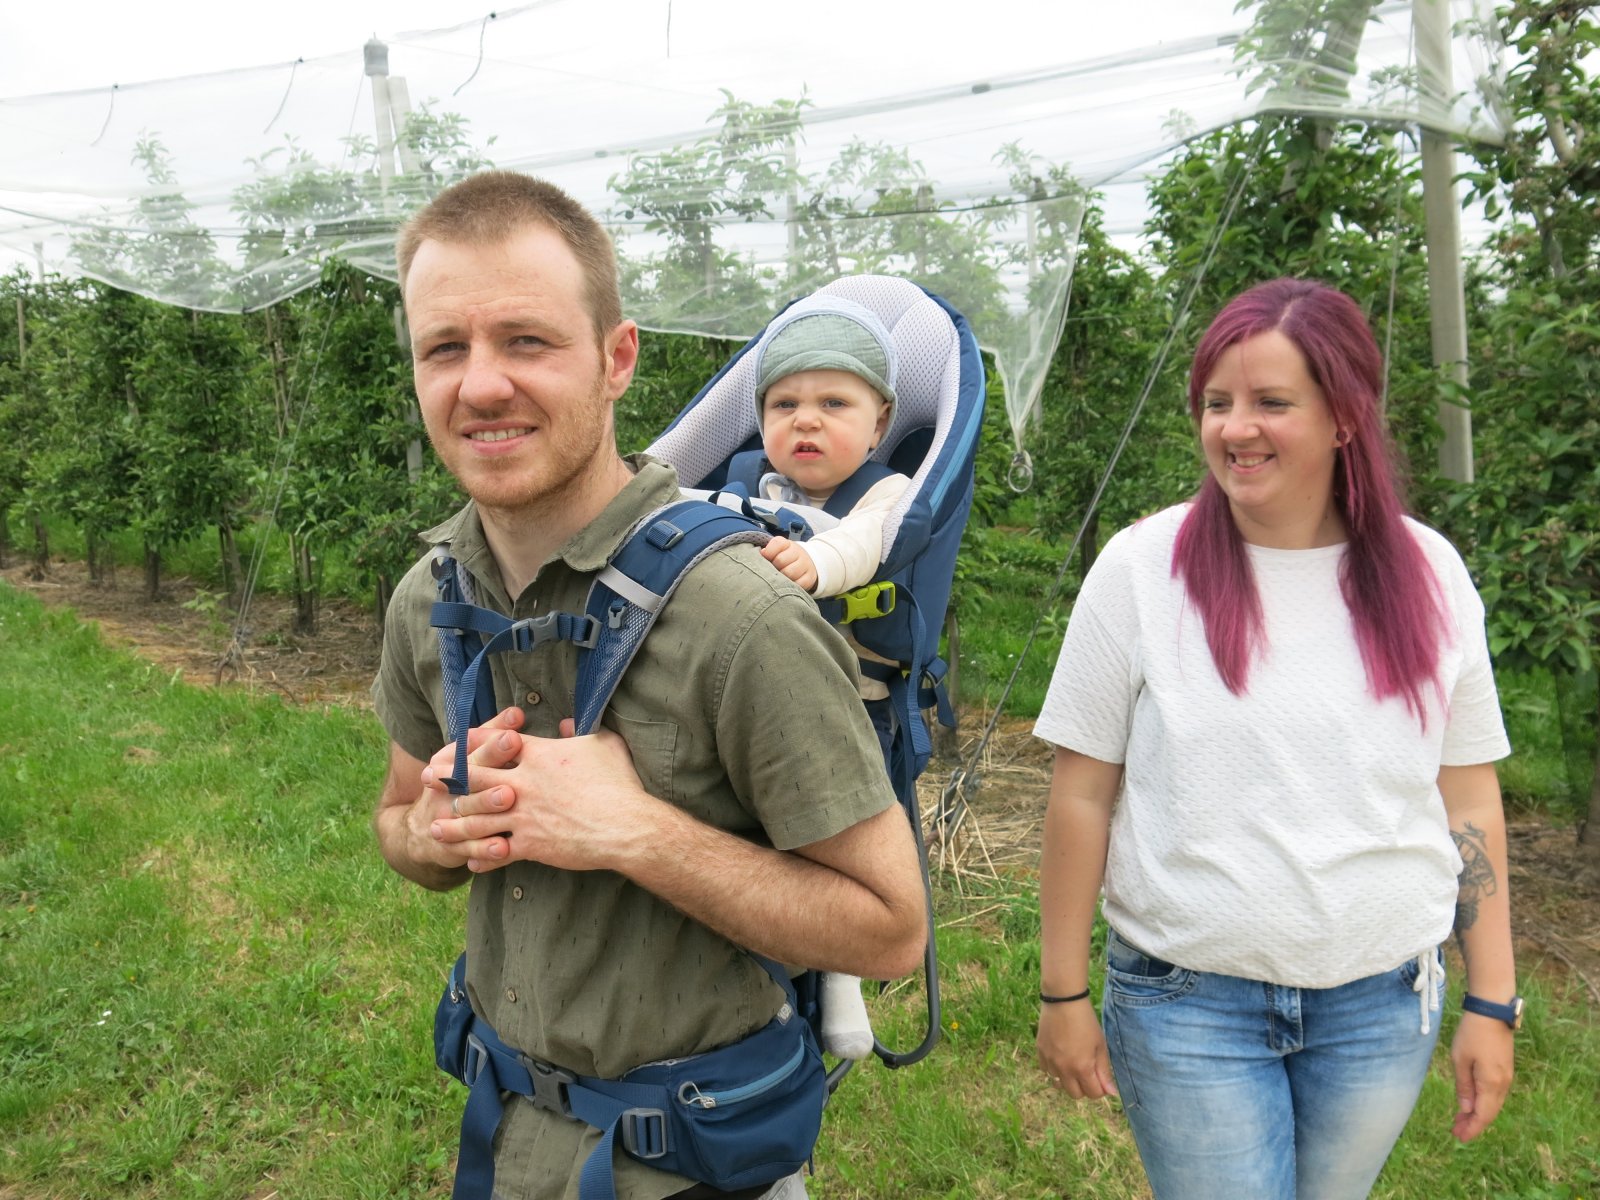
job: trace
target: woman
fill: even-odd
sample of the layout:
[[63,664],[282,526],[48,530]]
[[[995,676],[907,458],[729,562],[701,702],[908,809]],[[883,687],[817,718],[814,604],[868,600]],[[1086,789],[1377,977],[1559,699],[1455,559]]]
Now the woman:
[[[1479,599],[1459,557],[1441,536],[1404,516],[1379,405],[1381,355],[1358,306],[1342,293],[1313,281],[1278,279],[1239,295],[1215,319],[1196,351],[1188,394],[1209,474],[1195,498],[1119,532],[1093,566],[1078,600],[1035,734],[1057,746],[1040,875],[1043,934],[1039,1061],[1054,1085],[1075,1099],[1120,1094],[1157,1199],[1365,1197],[1413,1108],[1436,1040],[1444,977],[1438,947],[1454,923],[1467,966],[1469,999],[1452,1049],[1459,1103],[1453,1133],[1467,1142],[1496,1117],[1512,1078],[1514,990],[1503,820],[1494,762],[1509,752],[1495,694]],[[1108,932],[1103,1034],[1088,997],[1089,931],[1103,882]]]

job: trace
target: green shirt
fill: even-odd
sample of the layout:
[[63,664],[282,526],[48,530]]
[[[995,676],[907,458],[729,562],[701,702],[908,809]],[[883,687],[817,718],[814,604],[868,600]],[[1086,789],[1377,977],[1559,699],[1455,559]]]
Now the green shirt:
[[[746,545],[713,554],[686,574],[621,683],[602,723],[624,736],[645,789],[716,827],[786,850],[828,838],[894,804],[874,735],[857,696],[855,657],[806,596]],[[744,951],[614,872],[567,872],[522,861],[472,879],[468,923],[468,988],[474,1007],[510,1045],[581,1074],[614,1077],[641,1063],[698,1053],[738,1039],[768,1022],[782,1002],[781,990]],[[473,505],[423,537],[431,544],[446,542],[475,585],[477,602],[519,619],[555,611],[581,612],[592,579],[640,517],[679,498],[676,476],[668,467],[639,458],[635,477],[598,517],[547,561],[515,604],[506,595]],[[373,691],[376,709],[393,741],[424,761],[448,740],[436,634],[427,623],[435,591],[428,556],[411,569],[396,590],[386,621],[382,664]],[[496,1147],[496,1194],[531,1198],[576,1197],[580,1165],[598,1138],[596,1131],[512,1099]],[[524,707],[528,734],[555,738],[560,719],[573,715],[575,649],[564,642],[491,659],[497,701]],[[685,1180],[649,1169],[618,1152],[617,1177],[620,1200],[655,1200],[687,1186]]]

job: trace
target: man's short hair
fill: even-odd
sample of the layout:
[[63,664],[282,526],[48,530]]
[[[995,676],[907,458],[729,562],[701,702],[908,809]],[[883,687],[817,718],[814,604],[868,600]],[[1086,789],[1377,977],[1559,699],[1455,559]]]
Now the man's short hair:
[[445,189],[400,227],[396,251],[402,290],[418,248],[424,240],[471,245],[490,245],[503,242],[529,226],[545,226],[558,234],[576,257],[585,279],[586,301],[599,341],[623,320],[613,243],[604,228],[581,204],[552,184],[517,172],[494,170],[476,174]]

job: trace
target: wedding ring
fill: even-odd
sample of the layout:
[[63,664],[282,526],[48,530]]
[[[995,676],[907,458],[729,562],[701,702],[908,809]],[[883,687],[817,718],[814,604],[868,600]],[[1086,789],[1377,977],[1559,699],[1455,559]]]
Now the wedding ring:
[[459,808],[460,795],[452,795],[450,806],[452,816],[459,818],[461,815]]

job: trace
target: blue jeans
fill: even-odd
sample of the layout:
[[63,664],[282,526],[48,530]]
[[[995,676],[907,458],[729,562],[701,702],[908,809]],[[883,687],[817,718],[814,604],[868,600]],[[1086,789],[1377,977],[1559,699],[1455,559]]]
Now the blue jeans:
[[[1438,1013],[1430,1015],[1430,1032],[1422,1035],[1416,963],[1329,989],[1296,988],[1191,970],[1153,959],[1108,930],[1103,1020],[1113,1071],[1156,1200],[1356,1200],[1367,1195],[1416,1102],[1438,1035]],[[1437,999],[1443,1000],[1443,971],[1438,972]]]

